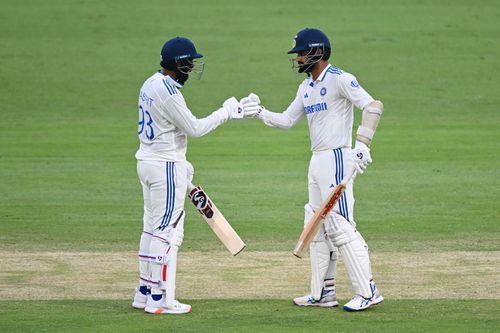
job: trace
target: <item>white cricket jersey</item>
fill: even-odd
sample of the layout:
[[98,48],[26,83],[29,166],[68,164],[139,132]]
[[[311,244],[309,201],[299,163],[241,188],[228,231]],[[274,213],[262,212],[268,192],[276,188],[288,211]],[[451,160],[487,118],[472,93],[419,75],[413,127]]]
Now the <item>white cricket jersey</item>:
[[265,123],[274,127],[289,128],[296,124],[304,114],[307,118],[310,131],[311,151],[320,151],[346,147],[351,147],[353,120],[353,104],[361,110],[374,100],[359,84],[353,75],[336,68],[329,64],[314,82],[311,77],[306,78],[299,86],[295,100],[289,106],[286,111],[282,113],[264,112],[262,116]]
[[140,146],[135,156],[139,160],[175,161],[182,161],[186,160],[187,136],[201,136],[211,131],[227,120],[226,112],[221,109],[202,119],[197,119],[188,108],[180,91],[181,85],[169,76],[165,76],[161,73],[157,72],[145,81],[140,91],[138,102],[139,113],[138,134]]

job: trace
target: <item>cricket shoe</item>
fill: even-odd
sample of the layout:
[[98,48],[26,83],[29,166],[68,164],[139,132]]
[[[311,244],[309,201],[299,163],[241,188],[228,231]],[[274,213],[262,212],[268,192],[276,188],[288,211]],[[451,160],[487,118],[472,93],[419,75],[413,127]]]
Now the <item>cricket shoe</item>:
[[337,301],[335,292],[333,291],[321,296],[323,297],[319,300],[316,300],[312,295],[308,295],[300,297],[294,298],[293,303],[298,306],[302,306],[323,307],[335,307],[339,305],[338,301]]
[[140,309],[144,309],[146,306],[147,299],[149,294],[149,290],[148,293],[144,294],[138,289],[140,288],[136,288],[135,291],[134,299],[132,305],[135,308]]
[[190,313],[192,309],[190,305],[181,303],[174,299],[172,306],[167,306],[165,303],[165,297],[163,296],[160,300],[156,301],[151,297],[148,297],[146,305],[144,309],[146,313],[157,314],[181,314]]
[[361,311],[367,309],[371,306],[373,305],[373,298],[365,298],[359,295],[355,295],[350,301],[343,306],[343,309],[350,312],[359,311]]
[[370,281],[370,286],[373,294],[372,301],[372,305],[376,305],[381,303],[384,299],[382,295],[380,293],[376,285],[373,281]]
[[369,300],[359,295],[355,295],[351,300],[343,306],[343,309],[347,311],[361,311],[366,309],[374,305],[380,304],[384,299],[380,293],[375,283],[371,279],[370,283],[370,287],[373,295]]

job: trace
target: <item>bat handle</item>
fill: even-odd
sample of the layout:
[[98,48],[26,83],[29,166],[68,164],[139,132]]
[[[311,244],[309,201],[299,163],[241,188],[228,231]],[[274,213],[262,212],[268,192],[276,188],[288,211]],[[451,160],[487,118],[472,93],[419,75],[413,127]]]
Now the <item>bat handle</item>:
[[187,187],[187,193],[190,193],[195,187],[190,180],[189,182],[188,180]]
[[355,178],[357,174],[357,170],[356,167],[353,167],[344,177],[341,181],[341,182],[345,187],[350,180]]

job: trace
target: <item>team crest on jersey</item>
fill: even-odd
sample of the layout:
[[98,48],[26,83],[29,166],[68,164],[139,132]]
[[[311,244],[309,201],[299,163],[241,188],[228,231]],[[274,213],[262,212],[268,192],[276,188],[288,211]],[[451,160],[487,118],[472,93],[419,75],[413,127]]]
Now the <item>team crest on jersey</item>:
[[359,88],[359,84],[356,80],[352,80],[354,81],[351,81],[350,85],[354,88]]
[[326,95],[327,90],[324,86],[320,91],[320,95],[322,96]]

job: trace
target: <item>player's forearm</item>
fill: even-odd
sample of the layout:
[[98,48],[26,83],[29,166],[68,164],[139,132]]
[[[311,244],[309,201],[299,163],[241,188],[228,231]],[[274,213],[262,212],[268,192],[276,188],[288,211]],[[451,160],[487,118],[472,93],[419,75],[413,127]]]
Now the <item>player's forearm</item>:
[[204,118],[198,119],[194,117],[190,119],[185,119],[179,126],[188,136],[193,137],[200,137],[210,132],[222,124],[227,120],[227,112],[221,108],[210,115]]
[[267,126],[284,129],[288,129],[292,127],[295,123],[292,118],[287,115],[286,112],[282,113],[277,113],[266,110],[263,110],[259,116],[259,117]]
[[370,146],[379,123],[384,108],[382,101],[375,100],[368,105],[364,108],[362,116],[361,125],[358,127],[356,140],[362,142],[368,146]]

